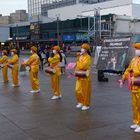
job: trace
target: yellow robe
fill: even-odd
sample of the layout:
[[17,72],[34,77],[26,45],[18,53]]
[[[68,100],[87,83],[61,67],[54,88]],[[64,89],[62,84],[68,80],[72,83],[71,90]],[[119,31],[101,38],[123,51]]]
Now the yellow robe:
[[39,90],[40,88],[38,75],[40,62],[39,56],[35,53],[34,52],[24,64],[30,67],[30,79],[31,85],[33,90]]
[[10,60],[8,60],[8,62],[9,64],[14,66],[12,69],[12,80],[14,85],[18,86],[19,85],[18,74],[19,65],[18,62],[19,59],[17,54],[14,54]]
[[2,71],[3,76],[3,80],[5,83],[8,82],[8,66],[7,65],[8,61],[8,57],[5,55],[4,54],[0,60],[0,64],[4,65],[3,66]]
[[52,57],[49,57],[48,60],[49,64],[50,62],[50,67],[56,69],[56,73],[54,74],[49,75],[51,76],[51,81],[52,89],[54,93],[55,96],[59,96],[60,94],[60,77],[61,73],[59,65],[60,61],[60,57],[58,53],[56,54]]
[[86,70],[84,71],[88,70],[90,74],[89,75],[87,78],[84,78],[78,77],[76,81],[76,89],[75,87],[77,101],[78,103],[82,103],[83,105],[88,106],[90,105],[91,95],[91,74],[90,70],[91,62],[91,58],[87,53],[82,55],[78,58],[80,59],[77,59],[76,65],[76,69],[77,71],[80,70]]
[[[133,122],[136,124],[140,125],[140,86],[136,86],[131,84],[132,97],[131,98],[132,103],[133,117]],[[131,80],[130,84],[132,81],[132,77],[135,76],[136,76],[140,75],[140,57],[134,57],[130,63],[128,67],[125,71],[122,77],[122,79],[126,80],[127,78],[128,80],[128,75],[130,70],[132,70],[131,75],[130,73]],[[137,64],[136,62],[137,60]]]

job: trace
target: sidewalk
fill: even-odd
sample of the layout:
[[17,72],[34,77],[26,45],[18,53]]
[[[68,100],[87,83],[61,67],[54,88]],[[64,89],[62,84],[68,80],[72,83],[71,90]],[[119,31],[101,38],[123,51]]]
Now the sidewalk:
[[[0,90],[1,88],[0,97],[0,140],[140,140],[140,134],[136,134],[128,127],[131,123],[131,105],[130,101],[131,95],[128,90],[127,85],[124,88],[120,89],[117,80],[120,79],[120,76],[109,75],[109,83],[100,82],[102,83],[97,82],[97,75],[93,72],[92,79],[92,87],[93,85],[92,94],[92,102],[90,110],[86,111],[77,110],[75,106],[76,105],[75,92],[75,78],[71,79],[67,79],[66,76],[61,76],[61,89],[62,99],[57,101],[49,100],[52,96],[51,88],[50,83],[50,78],[45,72],[40,72],[39,76],[41,85],[41,94],[32,95],[29,91],[31,90],[30,86],[29,77],[29,73],[24,77],[20,77],[21,85],[19,88],[15,88],[11,87],[10,83],[6,85],[0,82]],[[70,58],[71,62],[75,58]],[[0,81],[2,81],[2,77],[1,76]],[[10,70],[9,72],[9,78],[10,76]]]

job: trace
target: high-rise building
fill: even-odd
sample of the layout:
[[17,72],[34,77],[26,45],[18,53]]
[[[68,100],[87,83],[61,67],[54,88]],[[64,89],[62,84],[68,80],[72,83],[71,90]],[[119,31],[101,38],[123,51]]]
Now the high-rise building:
[[41,13],[41,6],[42,4],[46,4],[48,0],[28,0],[28,8],[29,18],[35,15],[40,15]]
[[[106,15],[110,14],[123,15],[130,16],[134,18],[140,18],[139,10],[140,6],[140,1],[130,0],[97,0],[79,0],[78,4],[66,6],[48,10],[48,17],[56,18],[58,16],[60,20],[72,19],[79,18],[81,17],[79,16],[91,16],[93,17],[97,10],[99,11],[101,15]],[[92,4],[89,3],[93,2],[92,3]],[[93,3],[94,2],[96,3]]]
[[135,0],[93,0],[28,0],[28,8],[29,18],[33,19],[33,17],[36,17],[37,20],[40,20],[40,15],[46,16],[53,19],[57,19],[59,17],[60,20],[73,19],[78,18],[79,15],[86,16],[94,16],[95,11],[99,10],[101,15],[114,14],[119,15],[123,15],[140,18],[139,10],[140,6],[140,2],[139,2]]
[[28,0],[28,8],[29,18],[36,15],[43,15],[47,16],[48,14],[48,10],[52,9],[61,8],[59,7],[64,7],[77,4],[79,3],[88,4],[92,4],[102,2],[109,1],[111,0]]

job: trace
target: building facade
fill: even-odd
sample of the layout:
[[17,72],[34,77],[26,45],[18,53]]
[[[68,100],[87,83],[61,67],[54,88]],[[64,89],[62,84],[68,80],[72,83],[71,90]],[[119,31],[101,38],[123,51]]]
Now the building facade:
[[[53,43],[59,41],[61,45],[61,43],[74,43],[91,42],[96,43],[98,35],[100,34],[102,39],[106,37],[119,36],[132,36],[136,34],[140,34],[140,27],[139,29],[140,24],[140,20],[134,19],[130,17],[126,16],[121,16],[109,14],[110,15],[105,15],[101,17],[101,26],[100,30],[97,28],[98,24],[93,27],[93,34],[89,34],[88,29],[89,22],[89,18],[85,17],[86,18],[79,18],[70,20],[60,21],[59,22],[59,29],[56,21],[48,23],[42,23],[38,24],[37,22],[31,23],[27,23],[26,25],[18,24],[18,26],[15,26],[11,27],[10,32],[10,36],[11,38],[18,37],[19,40],[27,42],[43,42],[47,43],[49,42]],[[90,18],[90,23],[94,23],[94,18]],[[56,31],[60,30],[59,31],[59,32]]]
[[31,18],[33,16],[37,15],[41,15],[48,16],[48,10],[53,9],[64,7],[70,6],[71,5],[75,5],[80,3],[85,4],[93,4],[107,1],[111,1],[109,0],[28,0],[28,8],[29,18]]
[[6,25],[20,22],[24,22],[28,20],[28,13],[27,15],[26,10],[16,10],[15,13],[10,13],[10,16],[4,16],[0,15],[0,25]]
[[[97,3],[91,4],[87,4],[79,3],[75,5],[69,5],[71,6],[64,7],[53,9],[48,10],[48,17],[51,17],[56,18],[56,12],[58,16],[59,15],[60,20],[73,19],[77,18],[79,15],[82,16],[94,16],[95,12],[97,9],[99,10],[101,15],[114,14],[119,15],[123,15],[130,16],[134,18],[140,18],[139,10],[140,8],[140,2],[138,3],[137,3],[132,0],[126,0],[128,1],[122,0],[111,0],[109,1],[105,1]],[[64,12],[65,11],[67,12]]]
[[28,13],[27,15],[26,10],[16,10],[15,13],[10,13],[11,23],[23,22],[28,20]]
[[32,16],[39,15],[41,14],[41,6],[42,4],[46,4],[48,0],[28,0],[28,8],[29,18],[32,18]]
[[28,5],[29,19],[32,19],[34,16],[38,16],[36,17],[37,19],[39,14],[40,17],[41,15],[47,17],[56,19],[59,15],[59,19],[61,20],[74,19],[78,17],[79,15],[82,16],[94,16],[96,10],[99,10],[101,15],[114,14],[119,15],[123,15],[130,16],[134,18],[140,18],[139,10],[140,8],[140,0],[139,2],[135,0],[93,0],[28,0]]
[[10,37],[10,27],[6,26],[0,26],[0,42],[4,42],[8,40]]
[[1,14],[0,19],[0,25],[6,25],[11,23],[11,19],[10,16],[2,16]]

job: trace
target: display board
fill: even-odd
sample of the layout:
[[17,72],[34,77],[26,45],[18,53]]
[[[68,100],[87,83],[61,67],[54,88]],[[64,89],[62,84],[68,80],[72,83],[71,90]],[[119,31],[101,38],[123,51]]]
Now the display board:
[[129,37],[124,37],[122,38],[118,37],[120,38],[114,37],[116,38],[108,38],[104,39],[101,50],[99,56],[99,58],[97,64],[97,69],[102,70],[108,70],[119,71],[123,71],[125,67],[126,61],[130,46],[131,42],[131,38]]

